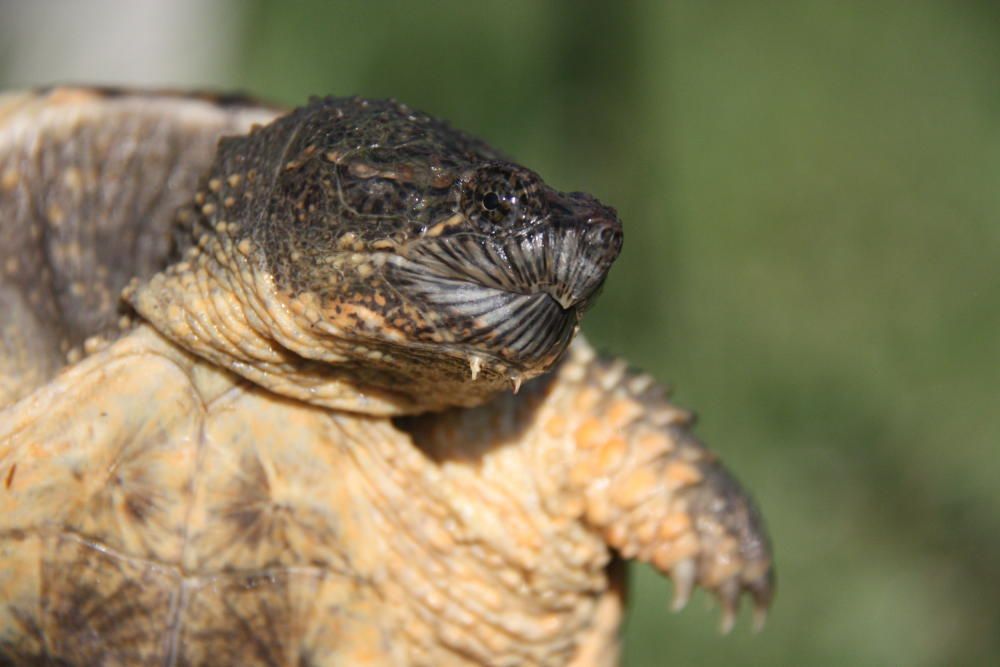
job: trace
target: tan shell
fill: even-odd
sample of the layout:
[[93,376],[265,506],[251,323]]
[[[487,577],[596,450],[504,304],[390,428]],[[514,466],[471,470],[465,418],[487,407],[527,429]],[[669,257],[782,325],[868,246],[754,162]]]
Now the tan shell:
[[[269,109],[176,96],[65,89],[0,97],[0,202],[5,237],[27,239],[0,247],[7,269],[0,284],[0,377],[0,545],[0,664],[161,665],[616,665],[623,599],[618,555],[650,562],[676,579],[681,603],[695,582],[718,592],[729,615],[745,590],[762,610],[770,602],[771,557],[759,518],[735,481],[689,432],[690,415],[670,405],[649,377],[627,372],[623,363],[598,358],[580,338],[557,371],[479,408],[397,420],[344,413],[283,399],[183,352],[146,324],[85,344],[117,319],[115,294],[122,285],[85,229],[86,218],[61,211],[64,220],[80,220],[80,229],[48,247],[59,249],[58,261],[28,262],[35,224],[51,240],[58,216],[17,202],[18,193],[53,203],[103,201],[109,185],[83,168],[131,153],[131,167],[117,169],[125,193],[170,191],[141,221],[122,217],[114,234],[157,235],[169,225],[169,210],[190,191],[216,137],[274,115]],[[167,167],[137,140],[154,129],[188,146]],[[111,252],[138,275],[156,270],[166,247],[154,244],[140,253]],[[174,178],[170,189],[138,182],[157,167]],[[66,353],[78,348],[90,353],[61,370]],[[69,146],[77,144],[46,168],[52,145]],[[75,210],[105,212],[115,207],[79,204]],[[79,136],[106,138],[81,147]],[[90,218],[91,228],[115,217]],[[46,167],[29,175],[24,164]]]

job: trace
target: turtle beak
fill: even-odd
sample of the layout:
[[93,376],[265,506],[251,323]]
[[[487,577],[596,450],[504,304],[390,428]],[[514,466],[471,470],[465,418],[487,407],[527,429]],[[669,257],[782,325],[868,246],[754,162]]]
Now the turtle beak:
[[580,314],[593,303],[611,266],[619,254],[623,243],[622,226],[614,209],[603,205],[597,199],[582,193],[552,193],[549,203],[553,216],[552,225],[556,242],[547,244],[548,264],[553,270],[550,282],[544,290],[566,310],[576,309]]

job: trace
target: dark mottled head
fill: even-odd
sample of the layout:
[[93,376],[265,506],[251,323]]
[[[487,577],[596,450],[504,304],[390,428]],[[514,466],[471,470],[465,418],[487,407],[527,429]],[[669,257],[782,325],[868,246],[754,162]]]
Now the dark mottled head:
[[[326,362],[349,374],[355,385],[401,393],[422,406],[476,403],[500,388],[544,372],[562,354],[622,246],[622,229],[614,210],[583,193],[563,193],[548,186],[536,173],[508,160],[492,148],[434,118],[394,102],[331,98],[316,100],[248,136],[223,140],[212,174],[179,232],[179,248],[190,256],[209,255],[216,275],[240,275],[224,281],[237,293],[253,330],[305,359]],[[260,291],[265,282],[302,332],[268,321],[273,307]]]

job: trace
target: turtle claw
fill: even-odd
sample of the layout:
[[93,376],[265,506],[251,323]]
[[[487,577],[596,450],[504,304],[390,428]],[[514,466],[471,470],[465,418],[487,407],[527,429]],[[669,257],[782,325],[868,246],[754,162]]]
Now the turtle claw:
[[[773,596],[773,573],[769,570],[767,574],[755,580],[747,581],[737,575],[725,580],[713,591],[721,606],[720,632],[725,635],[732,631],[745,593],[752,599],[752,632],[757,633],[763,630]],[[695,558],[686,558],[675,563],[669,572],[674,586],[674,592],[670,607],[673,612],[679,612],[686,608],[698,580],[698,570]]]
[[752,629],[755,634],[761,632],[765,626],[768,614],[768,607],[765,605],[760,605],[755,602],[752,612]]
[[755,633],[762,631],[766,622],[770,605],[773,599],[774,593],[774,577],[773,570],[769,570],[765,575],[745,585],[753,600],[753,629]]
[[723,583],[719,588],[716,593],[722,607],[722,613],[720,621],[720,632],[725,635],[729,634],[732,630],[735,624],[736,616],[739,609],[741,593],[742,593],[740,582],[735,578],[730,578]]
[[744,593],[748,594],[752,601],[752,628],[754,633],[760,632],[764,627],[774,592],[774,583],[773,570],[769,569],[765,574],[755,579],[742,578],[738,575],[730,577],[721,583],[713,592],[719,601],[722,609],[720,624],[720,633],[729,634],[734,627]]
[[696,581],[696,565],[694,559],[688,558],[676,563],[671,569],[671,573],[674,585],[674,595],[671,604],[672,611],[678,612],[684,609],[689,601]]

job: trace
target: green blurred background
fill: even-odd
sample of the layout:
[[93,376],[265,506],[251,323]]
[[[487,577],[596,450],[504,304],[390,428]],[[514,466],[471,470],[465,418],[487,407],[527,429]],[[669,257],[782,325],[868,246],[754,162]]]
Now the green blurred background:
[[[625,653],[626,665],[1000,665],[1000,188],[1000,5],[994,2],[690,2],[281,2],[177,3],[194,28],[166,38],[188,70],[145,77],[141,69],[123,78],[152,83],[202,84],[243,89],[291,105],[318,93],[394,96],[483,136],[563,188],[588,190],[618,208],[626,227],[625,250],[585,328],[591,339],[676,386],[676,400],[702,415],[699,431],[752,489],[768,520],[778,556],[779,593],[766,631],[753,636],[746,613],[730,638],[717,636],[718,611],[704,594],[679,616],[667,613],[671,585],[643,567],[635,567]],[[64,71],[50,49],[23,50],[23,42],[45,33],[113,47],[137,36],[109,19],[68,26],[56,16],[69,3],[43,2],[32,19],[8,2],[0,49],[4,85],[74,78],[114,81],[113,67]]]

